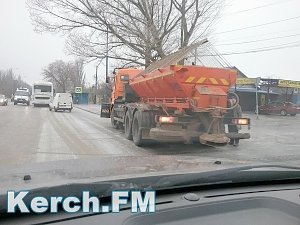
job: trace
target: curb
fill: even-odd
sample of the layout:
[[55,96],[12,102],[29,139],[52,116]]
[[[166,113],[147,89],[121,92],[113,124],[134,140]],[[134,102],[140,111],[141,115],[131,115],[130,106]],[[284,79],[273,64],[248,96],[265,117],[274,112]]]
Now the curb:
[[97,113],[96,112],[86,109],[73,105],[73,107],[79,109],[93,114],[100,115],[100,113],[101,112]]

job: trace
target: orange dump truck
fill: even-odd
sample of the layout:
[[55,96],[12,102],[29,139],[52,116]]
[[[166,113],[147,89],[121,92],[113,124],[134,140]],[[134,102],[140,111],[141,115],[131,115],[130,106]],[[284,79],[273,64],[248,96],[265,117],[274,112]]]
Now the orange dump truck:
[[110,117],[112,126],[117,129],[124,129],[126,138],[132,140],[138,147],[149,140],[173,142],[171,141],[181,141],[187,143],[200,142],[204,144],[226,144],[230,138],[246,139],[250,137],[249,133],[225,133],[225,127],[223,123],[241,125],[250,125],[250,120],[247,118],[231,118],[224,120],[224,116],[229,109],[227,104],[229,89],[236,83],[237,71],[223,68],[210,68],[201,66],[189,65],[173,65],[162,68],[155,69],[149,72],[134,68],[120,69],[116,70],[114,79],[112,96],[110,104],[102,104],[101,113],[101,117]]

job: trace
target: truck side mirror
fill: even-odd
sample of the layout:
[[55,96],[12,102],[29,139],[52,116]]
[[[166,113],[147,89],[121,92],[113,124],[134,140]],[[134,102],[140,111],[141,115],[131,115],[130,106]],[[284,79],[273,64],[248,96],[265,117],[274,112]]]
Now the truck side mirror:
[[128,82],[129,80],[129,75],[121,75],[120,79],[121,81],[125,81]]

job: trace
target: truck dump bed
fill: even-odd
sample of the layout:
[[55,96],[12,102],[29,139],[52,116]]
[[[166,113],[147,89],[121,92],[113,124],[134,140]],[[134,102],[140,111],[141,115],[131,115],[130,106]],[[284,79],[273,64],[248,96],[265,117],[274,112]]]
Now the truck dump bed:
[[187,108],[192,108],[195,110],[206,110],[217,107],[227,107],[227,94],[231,86],[235,84],[237,73],[235,70],[224,68],[211,68],[200,66],[191,65],[191,66],[172,65],[165,68],[155,70],[147,74],[142,74],[135,77],[131,80],[130,85],[135,92],[141,99],[143,101],[154,104],[158,102],[165,103],[180,109]]

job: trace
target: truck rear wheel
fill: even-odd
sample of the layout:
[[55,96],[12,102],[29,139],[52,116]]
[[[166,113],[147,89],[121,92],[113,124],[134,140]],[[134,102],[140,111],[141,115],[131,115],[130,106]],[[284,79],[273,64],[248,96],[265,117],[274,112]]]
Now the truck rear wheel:
[[110,116],[111,120],[111,124],[114,129],[119,129],[118,120],[117,122],[114,118],[115,115],[114,110],[113,108],[111,112],[111,118]]
[[129,113],[126,113],[125,118],[124,124],[125,136],[128,140],[132,140],[133,136],[132,138],[132,125],[131,118]]
[[132,133],[133,141],[135,145],[140,146],[143,144],[142,133],[141,127],[142,121],[142,116],[140,111],[136,111],[133,117],[132,128]]

